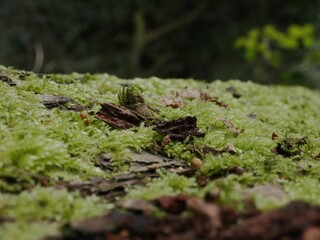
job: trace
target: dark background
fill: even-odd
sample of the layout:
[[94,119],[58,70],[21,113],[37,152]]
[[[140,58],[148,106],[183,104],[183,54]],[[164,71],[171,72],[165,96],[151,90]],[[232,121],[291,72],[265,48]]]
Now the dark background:
[[[305,64],[307,56],[317,51],[320,42],[318,32],[320,2],[316,0],[303,1],[299,0],[275,0],[226,0],[222,1],[196,0],[155,1],[145,0],[63,0],[0,0],[0,64],[7,66],[44,73],[52,72],[69,73],[74,71],[95,73],[106,72],[125,78],[157,76],[163,78],[192,78],[210,81],[217,79],[227,80],[232,79],[251,80],[262,83],[297,84],[320,88],[320,58],[313,58]],[[307,50],[299,48],[292,50],[281,51],[281,64],[275,67],[259,55],[250,62],[245,59],[245,49],[235,48],[235,40],[247,34],[253,28],[261,28],[268,24],[274,25],[279,31],[285,31],[292,24],[310,24],[314,27],[317,41],[314,43],[315,47]],[[303,63],[304,69],[298,68]]]

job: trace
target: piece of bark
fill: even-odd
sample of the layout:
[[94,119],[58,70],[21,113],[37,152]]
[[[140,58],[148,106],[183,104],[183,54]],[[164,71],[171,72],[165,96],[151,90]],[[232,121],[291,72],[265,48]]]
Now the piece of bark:
[[175,140],[182,141],[186,140],[188,138],[192,139],[195,137],[204,137],[205,133],[199,131],[199,130],[196,123],[197,121],[196,117],[187,116],[187,117],[169,121],[161,122],[156,123],[156,125],[153,129],[163,136],[169,136],[171,140]]
[[44,106],[49,109],[58,108],[65,110],[75,111],[80,112],[84,110],[86,108],[85,107],[75,101],[71,98],[62,96],[50,95],[51,94],[47,94],[43,95],[38,95],[38,97],[41,101]]
[[10,86],[16,86],[17,84],[10,79],[7,75],[0,73],[0,81],[4,82]]
[[250,239],[265,240],[288,239],[302,239],[300,238],[292,238],[289,236],[300,236],[306,230],[313,226],[319,226],[320,218],[320,207],[318,206],[314,207],[307,203],[303,202],[292,202],[283,208],[274,210],[264,214],[259,215],[230,228],[222,233],[222,240],[245,240]]
[[126,107],[118,106],[112,103],[102,103],[101,105],[101,109],[97,112],[96,117],[96,118],[101,120],[116,128],[125,129],[133,128],[134,127],[138,127],[144,120],[144,118],[139,114],[135,111],[127,108]]

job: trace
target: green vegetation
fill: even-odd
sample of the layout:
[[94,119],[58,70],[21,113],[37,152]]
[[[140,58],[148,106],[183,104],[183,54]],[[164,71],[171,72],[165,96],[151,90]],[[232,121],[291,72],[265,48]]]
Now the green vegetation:
[[[100,215],[113,206],[110,201],[96,195],[84,196],[78,192],[67,191],[63,182],[84,182],[94,177],[109,178],[129,171],[127,164],[130,159],[130,151],[152,150],[154,141],[161,142],[162,138],[152,127],[143,124],[139,127],[126,130],[114,129],[93,116],[100,108],[100,103],[111,102],[118,105],[118,93],[123,91],[123,85],[131,84],[137,86],[145,104],[156,110],[157,115],[163,120],[172,120],[187,116],[196,116],[199,130],[206,133],[203,138],[196,138],[192,141],[172,141],[165,145],[163,150],[166,155],[186,162],[191,165],[191,160],[200,155],[193,149],[208,146],[215,149],[225,149],[230,142],[235,146],[236,153],[225,151],[218,154],[201,153],[202,166],[191,176],[184,176],[169,172],[164,169],[159,170],[159,177],[145,180],[146,186],[127,186],[125,198],[138,198],[151,199],[164,195],[170,195],[182,192],[197,196],[203,197],[214,188],[220,190],[218,199],[222,204],[236,205],[240,209],[245,207],[242,200],[249,197],[254,199],[260,209],[267,210],[296,199],[301,199],[320,205],[320,193],[317,187],[320,177],[320,129],[319,125],[320,113],[319,93],[302,87],[264,86],[248,82],[244,83],[236,80],[226,82],[218,81],[208,83],[191,80],[173,79],[162,80],[157,78],[124,80],[107,74],[38,75],[1,66],[0,71],[18,85],[12,87],[0,80],[0,217],[11,219],[0,225],[0,239],[39,239],[44,235],[57,233],[60,226],[69,221]],[[196,98],[185,100],[185,105],[180,108],[173,108],[160,105],[159,100],[174,91],[179,92],[187,86],[191,89],[198,89],[228,104],[229,110],[212,102]],[[45,94],[68,97],[87,108],[88,126],[85,125],[78,112],[56,108],[48,109],[43,105],[39,96]],[[252,192],[248,195],[242,193],[254,185],[263,186],[267,184],[279,186],[284,192],[283,198],[279,199],[272,195],[266,197],[264,192]],[[107,171],[96,165],[96,157],[103,152],[110,153],[115,170]],[[207,186],[200,186],[196,180],[201,176],[208,180]],[[230,121],[235,129],[245,129],[238,133],[222,121],[222,118]],[[226,89],[231,87],[242,96],[236,98]],[[240,174],[233,171],[234,166],[243,170]],[[25,235],[19,235],[22,228]],[[49,180],[44,183],[41,178]]]
[[[157,1],[141,0],[137,1],[127,0],[118,1],[84,0],[70,0],[62,4],[58,1],[28,0],[22,2],[18,0],[0,0],[0,28],[0,64],[41,73],[69,73],[73,71],[94,73],[107,72],[123,78],[143,77],[147,78],[153,76],[164,78],[192,78],[210,81],[218,78],[224,80],[232,79],[251,80],[255,82],[273,84],[296,84],[320,88],[319,77],[319,32],[319,0],[304,1],[298,0],[285,1],[272,0],[264,1],[248,0],[232,2],[204,0],[198,1],[193,0]],[[238,38],[245,36],[249,32],[249,36],[245,37],[247,44],[257,43],[253,46],[245,46],[245,52],[257,51],[257,58],[249,63],[243,60],[244,50],[235,48],[234,43]],[[297,44],[296,39],[300,39],[303,44]],[[262,49],[256,45],[263,45]]]

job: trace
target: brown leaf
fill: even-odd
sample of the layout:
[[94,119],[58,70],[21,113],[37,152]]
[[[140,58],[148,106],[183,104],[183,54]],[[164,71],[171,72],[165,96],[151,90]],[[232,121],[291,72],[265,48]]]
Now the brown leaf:
[[178,93],[178,95],[184,98],[191,99],[200,99],[201,97],[201,91],[197,89],[191,89],[188,87],[186,87]]
[[196,124],[197,120],[196,117],[187,116],[187,117],[169,121],[161,122],[156,123],[156,125],[153,129],[163,136],[168,136],[173,140],[183,141],[187,139],[188,138],[192,139],[194,137],[202,137],[206,134],[204,133],[199,131]]
[[159,104],[163,106],[168,107],[168,106],[174,108],[180,108],[184,107],[185,103],[183,97],[179,96],[179,94],[175,92],[172,93],[168,95],[169,96],[164,97],[159,100]]
[[239,135],[241,133],[245,131],[245,129],[240,129],[235,126],[229,119],[223,118],[218,118],[218,121],[222,121],[227,128],[232,131],[232,133],[236,134],[234,135]]
[[200,99],[204,101],[212,102],[219,106],[224,108],[228,110],[230,109],[228,104],[225,103],[221,101],[216,97],[209,96],[207,93],[201,92],[201,96]]
[[215,104],[226,109],[229,109],[229,105],[219,100],[217,97],[213,97],[202,91],[197,89],[191,89],[188,87],[183,88],[180,92],[172,92],[167,96],[159,100],[159,103],[164,106],[169,106],[173,108],[182,108],[185,104],[184,99],[199,99],[204,101],[216,103]]
[[144,118],[139,114],[133,110],[126,108],[127,107],[118,106],[112,103],[102,103],[101,105],[101,109],[97,112],[96,117],[97,118],[103,121],[116,128],[125,129],[131,128],[134,127],[138,127],[144,120]]

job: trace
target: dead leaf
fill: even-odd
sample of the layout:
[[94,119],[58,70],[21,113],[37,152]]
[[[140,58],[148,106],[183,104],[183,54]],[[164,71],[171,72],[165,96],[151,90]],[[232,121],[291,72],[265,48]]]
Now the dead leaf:
[[199,131],[199,130],[196,124],[197,120],[196,117],[187,116],[187,117],[169,121],[160,122],[156,123],[156,125],[153,129],[163,136],[168,136],[173,140],[183,141],[187,139],[188,138],[192,139],[195,137],[204,137],[205,133]]
[[218,121],[222,121],[227,128],[233,133],[236,135],[238,135],[245,131],[245,129],[240,129],[235,126],[229,119],[223,118],[218,118]]
[[183,97],[179,96],[179,94],[175,92],[172,93],[168,95],[169,96],[164,97],[159,100],[159,104],[166,107],[179,108],[180,108],[184,107],[185,103]]
[[226,109],[229,109],[229,105],[221,101],[216,97],[213,97],[202,91],[197,89],[192,89],[188,87],[183,88],[180,92],[171,92],[170,94],[165,97],[160,99],[159,103],[164,106],[169,106],[173,108],[180,108],[184,107],[185,103],[184,99],[199,99],[203,101],[216,103],[215,104]]
[[201,96],[200,99],[204,101],[212,102],[219,106],[224,108],[228,110],[230,109],[228,104],[225,103],[221,101],[216,97],[209,96],[207,93],[201,92]]
[[184,98],[191,99],[200,99],[201,97],[201,91],[197,89],[192,89],[188,87],[186,87],[178,93],[178,95]]
[[126,107],[118,106],[112,103],[102,103],[101,105],[101,109],[97,112],[96,117],[96,118],[101,120],[116,128],[124,129],[128,129],[134,127],[138,127],[144,120],[144,118],[139,114],[135,111],[127,108]]

